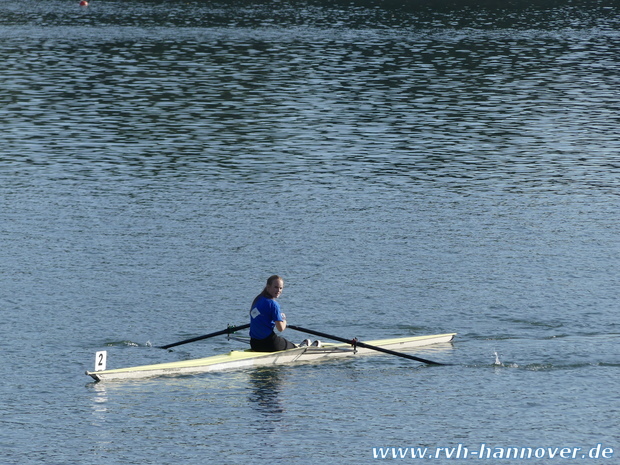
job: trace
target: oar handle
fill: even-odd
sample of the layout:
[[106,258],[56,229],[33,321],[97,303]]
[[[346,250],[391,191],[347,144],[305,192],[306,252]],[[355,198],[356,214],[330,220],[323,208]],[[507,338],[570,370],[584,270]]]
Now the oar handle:
[[380,352],[405,358],[432,365],[446,365],[446,364],[433,361],[414,356],[412,355],[394,351],[380,347],[371,345],[358,341],[355,339],[351,340],[312,330],[293,325],[288,325],[288,328],[314,335],[354,345],[360,347],[378,351]]
[[225,334],[230,334],[235,332],[239,330],[245,329],[250,327],[250,324],[244,324],[246,325],[234,326],[230,326],[223,330],[208,334],[177,342],[163,346],[159,346],[158,348],[166,349],[180,345],[197,341]]

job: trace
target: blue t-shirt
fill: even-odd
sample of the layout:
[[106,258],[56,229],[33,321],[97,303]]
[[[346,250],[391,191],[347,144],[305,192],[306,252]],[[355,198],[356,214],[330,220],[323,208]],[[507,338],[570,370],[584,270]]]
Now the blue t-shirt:
[[264,339],[271,335],[275,327],[275,321],[285,321],[283,320],[279,304],[275,300],[260,296],[250,312],[251,319],[250,324],[250,337],[257,339]]

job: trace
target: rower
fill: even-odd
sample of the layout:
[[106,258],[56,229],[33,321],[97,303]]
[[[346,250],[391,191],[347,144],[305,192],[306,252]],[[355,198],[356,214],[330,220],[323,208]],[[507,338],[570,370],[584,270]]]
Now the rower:
[[279,275],[273,275],[268,278],[266,286],[263,290],[253,301],[250,312],[250,345],[253,350],[261,352],[273,352],[295,348],[296,345],[275,333],[274,328],[280,332],[285,331],[287,324],[286,319],[286,315],[282,312],[279,303],[275,301],[282,293],[284,286],[284,281]]

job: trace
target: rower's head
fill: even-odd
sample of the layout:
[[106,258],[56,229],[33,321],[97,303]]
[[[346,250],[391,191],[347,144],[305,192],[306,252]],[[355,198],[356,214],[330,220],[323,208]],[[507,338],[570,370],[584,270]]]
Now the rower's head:
[[284,282],[282,278],[277,275],[273,275],[268,278],[266,286],[263,292],[267,294],[273,299],[278,298],[281,294],[283,290],[284,286]]

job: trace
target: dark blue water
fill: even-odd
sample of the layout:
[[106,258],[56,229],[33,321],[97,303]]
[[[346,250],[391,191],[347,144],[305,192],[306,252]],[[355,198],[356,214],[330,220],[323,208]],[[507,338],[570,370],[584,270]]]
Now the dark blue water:
[[[617,450],[620,222],[618,11],[615,2],[438,2],[93,2],[85,8],[66,1],[0,2],[0,306],[3,310],[0,367],[0,444],[5,464],[375,463],[373,447],[469,447],[582,448],[571,463],[612,464],[617,457],[588,457],[593,448]],[[242,347],[241,343],[214,338],[165,351],[154,347],[246,322],[249,303],[273,272],[286,278],[281,304],[292,324],[360,340],[458,331],[454,345],[418,351],[419,356],[453,365],[431,368],[383,355],[344,361],[122,383],[91,383],[83,372],[93,367],[95,350],[107,349],[111,368],[213,355]],[[546,455],[528,463],[566,463]],[[296,341],[306,336],[289,330],[284,334]],[[441,453],[434,463],[453,463]],[[491,458],[504,464],[523,460]]]

